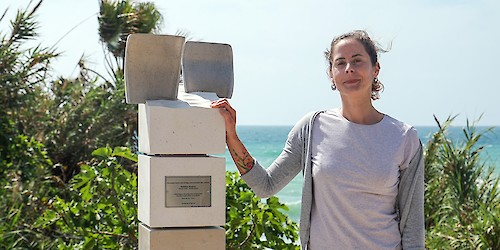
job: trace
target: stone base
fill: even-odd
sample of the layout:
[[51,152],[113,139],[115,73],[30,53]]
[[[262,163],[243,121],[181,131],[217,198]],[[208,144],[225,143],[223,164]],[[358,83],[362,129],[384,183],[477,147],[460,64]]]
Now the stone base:
[[192,228],[164,228],[158,229],[150,228],[139,222],[139,250],[161,250],[165,249],[180,250],[184,249],[189,250],[221,250],[225,249],[225,232],[224,228],[220,227]]

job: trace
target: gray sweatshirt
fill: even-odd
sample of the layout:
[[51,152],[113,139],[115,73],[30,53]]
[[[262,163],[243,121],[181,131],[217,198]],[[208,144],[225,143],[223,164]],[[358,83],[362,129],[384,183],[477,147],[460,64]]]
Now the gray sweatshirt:
[[[258,196],[264,198],[274,195],[278,192],[285,186],[301,171],[303,172],[304,181],[302,193],[302,203],[300,221],[300,238],[302,249],[307,249],[310,233],[310,226],[311,210],[313,198],[312,185],[311,142],[311,136],[312,124],[320,111],[304,116],[294,127],[290,133],[285,146],[281,154],[271,165],[266,171],[256,160],[253,168],[242,177]],[[398,192],[397,203],[399,218],[399,230],[401,234],[403,249],[424,249],[425,241],[423,197],[424,191],[424,171],[422,145],[410,162],[409,167],[401,171]]]

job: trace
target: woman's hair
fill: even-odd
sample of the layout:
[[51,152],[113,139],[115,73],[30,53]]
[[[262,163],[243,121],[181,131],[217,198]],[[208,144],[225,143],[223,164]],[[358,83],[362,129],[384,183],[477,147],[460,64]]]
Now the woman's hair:
[[[378,44],[371,39],[366,31],[362,30],[354,30],[354,31],[346,33],[334,38],[331,43],[330,49],[327,49],[324,53],[329,65],[328,72],[331,77],[331,69],[333,65],[332,56],[333,58],[332,52],[335,45],[340,41],[344,39],[354,39],[360,42],[363,46],[370,57],[371,62],[374,67],[378,62],[378,54],[384,52],[389,51],[384,49]],[[382,83],[378,79],[374,79],[372,86],[372,90],[371,99],[375,100],[380,98],[379,92],[383,91],[384,87]],[[334,86],[331,87],[334,88]]]

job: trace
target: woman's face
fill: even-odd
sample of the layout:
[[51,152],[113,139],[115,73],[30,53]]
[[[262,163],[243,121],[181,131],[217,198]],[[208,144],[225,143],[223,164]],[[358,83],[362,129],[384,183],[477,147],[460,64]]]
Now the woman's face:
[[379,74],[379,67],[378,63],[374,66],[372,65],[369,54],[366,51],[363,45],[355,39],[351,38],[347,38],[339,41],[332,49],[332,66],[330,70],[330,75],[335,86],[343,97],[363,97],[371,98],[371,94],[373,79]]

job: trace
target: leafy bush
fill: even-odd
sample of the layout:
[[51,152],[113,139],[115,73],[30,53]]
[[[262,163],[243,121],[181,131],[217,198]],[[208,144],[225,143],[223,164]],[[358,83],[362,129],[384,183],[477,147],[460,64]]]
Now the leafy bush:
[[[75,175],[70,184],[70,199],[65,200],[57,196],[50,203],[51,208],[45,211],[44,215],[37,220],[35,227],[54,232],[52,246],[90,249],[91,248],[116,249],[120,248],[133,249],[137,247],[137,177],[135,173],[126,170],[120,165],[124,161],[137,162],[137,157],[128,148],[120,147],[113,149],[106,147],[94,151],[93,155],[99,158],[94,160],[88,165],[83,165],[79,174]],[[284,204],[280,203],[277,197],[268,198],[265,203],[255,196],[252,192],[235,173],[227,172],[226,177],[226,248],[231,249],[257,249],[267,247],[273,249],[293,249],[298,248],[297,225],[280,210],[289,210]]]
[[268,198],[266,202],[262,202],[244,182],[237,173],[227,171],[226,178],[226,249],[262,249],[266,248],[275,249],[298,249],[298,226],[285,214],[281,211],[288,211],[288,207],[280,202],[277,197]]
[[125,90],[123,76],[118,77],[113,84],[108,82],[100,83],[94,74],[86,69],[85,64],[82,60],[80,66],[80,76],[74,79],[67,79],[61,78],[53,82],[51,88],[52,97],[47,103],[45,110],[49,119],[39,128],[48,151],[58,168],[57,174],[67,183],[79,170],[79,164],[88,160],[94,149],[102,147],[134,146],[134,133],[137,129],[137,105],[126,105],[125,100]]
[[[14,123],[2,116],[0,119],[0,170],[0,208],[0,249],[23,248],[41,248],[44,244],[39,240],[45,238],[50,232],[38,230],[33,224],[37,218],[43,214],[47,207],[48,202],[58,191],[61,184],[51,173],[52,163],[44,149],[43,145],[35,140],[34,138],[18,134]],[[60,192],[62,196],[65,192]]]
[[81,166],[81,172],[70,181],[70,199],[63,199],[57,196],[51,201],[51,209],[45,211],[44,215],[37,220],[35,226],[53,232],[54,245],[61,247],[71,247],[71,249],[133,249],[137,248],[137,175],[124,169],[122,163],[128,161],[137,162],[137,156],[131,153],[129,149],[122,147],[117,147],[113,149],[108,147],[95,150],[93,154],[96,158],[90,164]]

